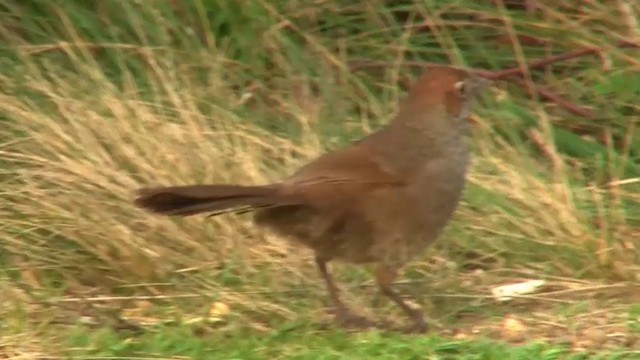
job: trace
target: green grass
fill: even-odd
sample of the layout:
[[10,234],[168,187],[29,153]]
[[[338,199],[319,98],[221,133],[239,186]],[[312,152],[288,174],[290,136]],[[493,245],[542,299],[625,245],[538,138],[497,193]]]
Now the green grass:
[[422,359],[426,358],[451,359],[636,359],[640,354],[637,350],[618,346],[605,349],[571,348],[560,342],[535,340],[515,345],[487,337],[466,338],[443,335],[406,335],[395,332],[352,332],[331,328],[320,330],[317,325],[299,321],[290,321],[272,329],[258,331],[232,325],[187,325],[173,324],[147,327],[141,335],[129,330],[117,331],[107,328],[98,328],[79,325],[62,327],[51,324],[41,330],[40,335],[57,342],[48,346],[35,342],[32,336],[25,334],[5,338],[3,349],[8,356],[20,354],[24,358],[43,358],[38,356],[59,356],[63,358],[102,359],[122,358],[127,359],[294,359],[368,359],[373,357],[383,359]]
[[[0,354],[20,349],[58,356],[190,356],[196,358],[352,358],[378,356],[384,358],[587,358],[579,348],[600,350],[590,358],[630,358],[638,337],[638,276],[640,265],[640,182],[639,75],[636,49],[616,49],[608,46],[639,31],[630,19],[640,17],[636,8],[624,18],[625,6],[597,1],[574,2],[536,1],[540,8],[534,13],[484,2],[453,0],[433,2],[389,1],[167,1],[141,2],[117,0],[107,2],[18,0],[0,3],[0,290],[9,296],[0,299]],[[278,179],[324,151],[346,144],[389,120],[403,94],[405,79],[415,77],[421,69],[406,64],[423,61],[449,63],[493,70],[514,66],[529,59],[584,47],[606,48],[601,57],[584,57],[530,72],[531,78],[569,100],[592,107],[594,118],[584,118],[528,95],[525,89],[504,80],[488,92],[473,116],[472,146],[475,156],[462,206],[439,242],[405,269],[400,286],[430,313],[432,332],[426,337],[374,332],[347,334],[332,328],[319,331],[318,324],[328,320],[325,294],[308,252],[251,226],[248,217],[169,219],[149,215],[131,206],[132,190],[143,185],[213,182],[261,183]],[[367,269],[335,263],[334,269],[351,303],[378,316],[401,320],[396,308],[379,298]],[[142,335],[117,334],[108,323],[96,328],[79,327],[88,306],[92,316],[133,312],[160,321],[172,320],[177,325],[146,326]],[[490,297],[492,287],[525,279],[544,279],[548,284],[531,297],[500,304]],[[195,337],[187,319],[205,315],[216,301],[232,309],[220,324]],[[504,321],[513,316],[527,328],[526,345],[503,334]],[[547,43],[543,46],[503,40],[510,35],[529,35]],[[612,334],[602,343],[586,335],[595,330]],[[464,340],[453,335],[463,329]]]
[[[433,336],[421,336],[415,337],[373,332],[357,334],[350,334],[339,331],[328,333],[318,333],[302,327],[279,330],[264,334],[239,333],[208,336],[196,336],[188,329],[174,329],[147,334],[141,338],[128,338],[105,332],[87,336],[86,332],[77,332],[70,338],[70,347],[101,349],[78,351],[74,355],[112,356],[133,357],[156,353],[166,354],[165,356],[186,356],[192,359],[370,359],[422,359],[427,358],[450,359],[546,359],[588,359],[590,352],[582,351],[571,353],[562,347],[539,343],[533,343],[514,347],[488,340],[471,341],[455,340]],[[601,359],[622,359],[640,355],[638,351],[610,350],[599,355]]]

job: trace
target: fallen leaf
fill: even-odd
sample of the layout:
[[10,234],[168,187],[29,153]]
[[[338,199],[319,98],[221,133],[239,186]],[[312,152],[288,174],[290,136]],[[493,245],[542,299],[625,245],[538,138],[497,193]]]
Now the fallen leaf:
[[531,280],[523,282],[499,286],[492,289],[492,294],[496,300],[501,301],[507,301],[511,299],[515,296],[527,294],[535,292],[540,287],[545,284],[545,280]]

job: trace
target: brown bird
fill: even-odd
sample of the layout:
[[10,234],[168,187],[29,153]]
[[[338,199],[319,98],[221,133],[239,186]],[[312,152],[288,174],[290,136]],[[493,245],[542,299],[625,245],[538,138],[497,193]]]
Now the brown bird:
[[326,285],[338,320],[345,326],[374,326],[370,320],[351,311],[341,299],[338,288],[327,268],[327,263],[334,259],[356,264],[377,263],[375,278],[381,292],[395,302],[412,320],[411,329],[422,332],[427,328],[422,311],[409,306],[391,286],[400,269],[429,245],[440,233],[456,209],[464,186],[469,157],[465,136],[470,103],[491,82],[463,70],[444,66],[429,69],[417,81],[400,104],[399,112],[391,122],[374,133],[346,147],[325,154],[300,169],[282,182],[258,186],[218,184],[147,188],[140,189],[134,204],[153,212],[168,215],[186,216],[206,212],[215,214],[254,211],[254,222],[313,250],[318,269]]

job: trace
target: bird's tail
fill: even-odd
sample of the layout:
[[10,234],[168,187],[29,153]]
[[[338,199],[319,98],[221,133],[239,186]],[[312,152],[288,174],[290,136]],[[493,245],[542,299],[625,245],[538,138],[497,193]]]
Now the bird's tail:
[[277,184],[273,185],[255,186],[221,185],[194,185],[150,188],[139,189],[134,204],[139,207],[155,213],[167,215],[187,216],[207,212],[217,214],[229,212],[240,212],[260,208],[291,204],[286,197],[281,195],[281,187]]

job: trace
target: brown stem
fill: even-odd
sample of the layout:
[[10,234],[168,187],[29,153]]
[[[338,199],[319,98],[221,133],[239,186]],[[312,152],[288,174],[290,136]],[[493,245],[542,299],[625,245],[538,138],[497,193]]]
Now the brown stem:
[[[592,110],[584,106],[575,103],[562,97],[558,94],[541,85],[534,84],[535,89],[538,95],[544,99],[552,102],[563,108],[568,111],[580,116],[586,117],[588,118],[593,116],[594,114]],[[518,77],[510,79],[512,81],[523,87],[527,85],[524,79]]]
[[[569,60],[592,54],[596,54],[602,51],[602,49],[592,47],[576,50],[533,60],[527,63],[527,68],[532,69],[543,68],[553,63]],[[481,71],[483,76],[487,75],[492,79],[500,79],[516,75],[522,75],[524,70],[520,67],[514,67],[498,71]],[[614,47],[619,48],[639,48],[640,44],[634,43],[630,41],[621,41]]]
[[[526,64],[529,69],[534,69],[543,68],[553,63],[564,61],[602,52],[604,50],[593,47],[585,48],[532,60]],[[565,99],[554,92],[540,85],[535,85],[536,92],[543,98],[555,103],[568,111],[580,116],[587,117],[593,116],[593,112],[588,108]],[[498,79],[507,79],[516,83],[521,86],[527,86],[525,81],[521,78],[516,76],[523,75],[523,68],[519,66],[501,70],[495,71],[480,69],[470,69],[479,76],[495,80]],[[365,67],[386,67],[389,63],[374,61],[359,61],[351,64],[350,69],[354,70]],[[409,61],[402,63],[407,66],[424,67],[431,67],[442,66],[442,64],[430,62]],[[617,48],[640,48],[640,44],[630,41],[621,41],[614,46]]]

